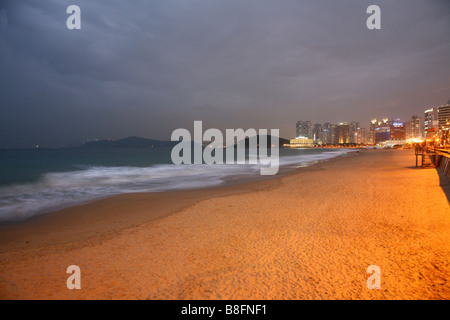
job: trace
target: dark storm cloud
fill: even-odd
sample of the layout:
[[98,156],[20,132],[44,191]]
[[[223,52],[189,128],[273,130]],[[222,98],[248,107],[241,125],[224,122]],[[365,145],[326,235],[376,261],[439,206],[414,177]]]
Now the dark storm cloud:
[[[450,7],[447,1],[343,1],[257,0],[235,1],[226,0],[90,1],[23,0],[1,2],[0,11],[0,147],[78,143],[90,137],[109,137],[118,138],[130,135],[167,139],[174,128],[183,127],[191,128],[193,120],[203,120],[208,127],[229,128],[280,128],[282,136],[289,137],[293,135],[296,120],[307,119],[317,122],[360,121],[364,124],[372,117],[398,116],[407,120],[414,113],[421,114],[427,106],[445,103],[450,97],[449,56]],[[366,28],[366,8],[371,4],[380,5],[382,12],[382,30],[371,31]],[[66,8],[71,4],[79,5],[82,12],[82,30],[66,29]]]

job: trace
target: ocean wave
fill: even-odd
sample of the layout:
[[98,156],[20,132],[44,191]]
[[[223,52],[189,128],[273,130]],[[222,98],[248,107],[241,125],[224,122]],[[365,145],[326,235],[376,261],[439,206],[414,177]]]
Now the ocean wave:
[[[234,164],[212,165],[184,165],[162,164],[148,167],[90,167],[79,170],[67,172],[52,172],[44,174],[37,182],[25,184],[13,185],[0,188],[0,221],[21,221],[43,213],[74,205],[81,204],[113,195],[127,193],[154,192],[200,188],[214,186],[221,184],[225,178],[233,176],[246,177],[259,175],[260,165],[240,165]],[[313,154],[297,155],[280,157],[280,166],[306,166],[321,160],[332,158],[346,153],[346,150],[340,150]]]

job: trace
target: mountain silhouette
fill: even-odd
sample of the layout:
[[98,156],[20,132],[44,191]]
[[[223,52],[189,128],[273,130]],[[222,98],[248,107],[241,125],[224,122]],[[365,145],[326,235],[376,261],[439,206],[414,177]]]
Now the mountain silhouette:
[[81,147],[84,148],[141,148],[164,147],[172,147],[178,143],[178,141],[164,141],[144,138],[132,136],[126,138],[115,140],[108,139],[98,140],[93,140],[85,142]]

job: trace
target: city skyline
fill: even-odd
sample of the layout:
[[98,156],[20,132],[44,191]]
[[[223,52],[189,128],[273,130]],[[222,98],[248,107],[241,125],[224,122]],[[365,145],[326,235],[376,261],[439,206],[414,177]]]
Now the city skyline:
[[405,144],[423,142],[424,140],[436,142],[446,146],[449,142],[450,120],[450,100],[445,104],[431,107],[423,112],[423,117],[413,114],[406,122],[405,119],[384,117],[371,119],[370,123],[366,127],[355,121],[345,121],[337,123],[324,122],[319,123],[308,120],[297,120],[295,130],[295,137],[291,139],[291,147],[300,146],[348,144],[394,146],[394,145],[405,146]]
[[249,1],[236,3],[220,0],[211,1],[201,0],[161,2],[157,1],[129,3],[119,1],[97,2],[81,0],[76,3],[81,9],[81,30],[68,30],[66,26],[67,8],[72,1],[5,1],[0,2],[0,138],[0,148],[75,145],[92,138],[118,138],[138,136],[168,141],[174,129],[188,127],[196,120],[202,120],[207,127],[223,130],[230,128],[278,128],[282,137],[294,136],[292,117],[332,122],[355,121],[365,125],[373,117],[408,118],[413,114],[421,115],[427,106],[445,104],[450,95],[449,57],[450,3],[438,0],[431,4],[420,1],[375,1],[381,9],[381,30],[369,30],[366,26],[368,3],[354,0],[337,1]]
[[[413,114],[406,120],[399,117],[390,117],[384,116],[371,118],[370,122],[366,123],[365,125],[357,121],[350,121],[346,120],[333,123],[328,121],[324,121],[298,120],[296,123],[295,137],[313,137],[317,126],[325,128],[329,125],[336,126],[342,124],[346,124],[355,125],[359,128],[364,129],[370,129],[371,124],[378,123],[380,126],[383,122],[387,125],[394,122],[399,122],[405,125],[413,122],[416,129],[412,128],[411,129],[415,137],[426,137],[427,123],[429,121],[434,121],[434,123],[429,125],[437,129],[441,129],[444,127],[449,127],[448,119],[450,119],[450,100],[448,100],[446,104],[437,105],[429,108],[421,113]],[[427,119],[429,113],[433,114],[431,118]],[[416,133],[417,127],[421,132]]]

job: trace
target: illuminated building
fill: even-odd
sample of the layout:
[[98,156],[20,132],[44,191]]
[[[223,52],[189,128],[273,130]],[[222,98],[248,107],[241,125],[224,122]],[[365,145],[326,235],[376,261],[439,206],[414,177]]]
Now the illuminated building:
[[369,128],[369,137],[368,142],[372,144],[377,144],[376,133],[380,131],[381,130],[376,130],[379,128],[385,128],[389,126],[389,122],[388,118],[383,118],[382,121],[377,121],[377,119],[375,118],[371,120]]
[[390,140],[390,127],[384,126],[386,127],[377,127],[375,130],[375,144],[378,144],[382,142],[386,142],[386,141]]
[[399,142],[399,144],[404,144],[404,143],[406,139],[405,131],[405,127],[403,123],[399,122],[395,122],[390,125],[390,140]]
[[306,137],[300,136],[293,139],[290,139],[290,144],[289,146],[293,148],[312,147],[314,146],[314,142],[313,139]]
[[413,138],[418,138],[422,137],[422,132],[421,117],[420,119],[417,115],[413,115],[412,118],[411,122],[412,124],[412,132]]
[[449,125],[450,121],[450,100],[449,100],[446,105],[441,105],[438,109],[438,123],[439,131],[441,132],[446,129],[450,127]]
[[372,144],[375,144],[375,133],[377,125],[377,119],[375,118],[371,120],[369,127],[369,137],[368,142]]
[[444,128],[442,127],[447,127],[447,122],[449,122],[450,120],[450,100],[449,100],[446,105],[441,105],[438,109],[438,123],[439,129]]
[[296,137],[301,137],[299,136],[310,138],[312,139],[313,137],[312,129],[312,125],[311,121],[298,121],[296,124]]
[[425,138],[434,138],[437,133],[438,123],[438,115],[436,106],[431,108],[427,109],[424,113],[424,134]]
[[323,144],[323,141],[320,136],[321,136],[321,131],[322,133],[323,128],[321,124],[315,123],[312,130],[312,137],[315,143],[319,144]]
[[422,137],[421,123],[421,119],[416,115],[413,115],[411,121],[405,122],[404,127],[405,125],[405,136],[407,140],[412,140],[417,139]]
[[333,144],[332,133],[333,125],[329,123],[324,123],[322,133],[322,143],[325,144]]
[[366,144],[367,142],[366,128],[359,128],[357,132],[357,141],[355,141],[359,144]]
[[357,122],[350,122],[349,127],[349,131],[350,143],[358,143],[358,135],[359,123]]
[[334,145],[339,143],[339,130],[338,125],[332,125],[331,131],[332,143]]
[[441,144],[446,145],[450,144],[450,137],[449,133],[450,129],[450,100],[449,100],[446,105],[443,105],[438,108],[438,127],[439,137],[441,140]]
[[350,143],[350,136],[349,125],[346,123],[339,123],[338,126],[338,143],[341,144],[345,144]]

